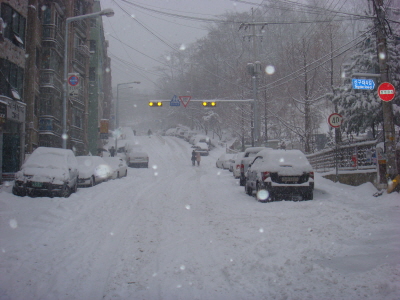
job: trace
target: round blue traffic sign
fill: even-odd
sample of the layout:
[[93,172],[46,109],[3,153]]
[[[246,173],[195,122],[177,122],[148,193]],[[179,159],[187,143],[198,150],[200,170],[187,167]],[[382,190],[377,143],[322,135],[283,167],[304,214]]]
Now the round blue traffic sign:
[[69,77],[68,80],[69,85],[73,86],[77,86],[79,84],[79,80],[78,76],[73,75]]

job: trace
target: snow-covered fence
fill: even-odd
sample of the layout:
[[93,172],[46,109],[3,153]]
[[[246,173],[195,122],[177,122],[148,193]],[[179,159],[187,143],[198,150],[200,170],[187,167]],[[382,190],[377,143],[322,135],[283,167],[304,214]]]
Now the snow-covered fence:
[[[338,169],[345,170],[359,170],[376,169],[376,165],[377,161],[376,156],[376,147],[377,141],[368,141],[355,144],[345,145],[338,146],[337,151]],[[319,152],[307,155],[308,160],[316,171],[325,172],[335,169],[335,163],[336,151],[335,147],[330,149],[326,149]]]

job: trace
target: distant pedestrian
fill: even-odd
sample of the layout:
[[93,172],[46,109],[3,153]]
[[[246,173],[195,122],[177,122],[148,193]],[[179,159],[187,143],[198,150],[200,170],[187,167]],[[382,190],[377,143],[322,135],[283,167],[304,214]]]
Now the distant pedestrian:
[[195,166],[196,157],[196,153],[195,150],[193,150],[191,156],[192,165]]
[[150,128],[148,131],[148,136],[150,137],[152,134],[152,132]]
[[200,153],[198,151],[196,154],[197,167],[198,166],[200,165],[201,157]]
[[110,152],[110,156],[113,157],[115,156],[115,150],[114,146],[112,146],[109,151]]

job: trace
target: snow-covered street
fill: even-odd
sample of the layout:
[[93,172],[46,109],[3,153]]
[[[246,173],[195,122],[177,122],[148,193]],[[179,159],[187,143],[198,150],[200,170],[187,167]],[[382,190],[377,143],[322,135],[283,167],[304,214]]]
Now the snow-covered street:
[[354,187],[334,183],[316,174],[316,187],[313,201],[260,203],[248,195],[229,171],[216,168],[215,163],[224,148],[215,149],[202,159],[200,167],[192,167],[190,159],[191,148],[188,143],[175,137],[153,136],[138,136],[134,139],[150,154],[150,168],[129,168],[128,177],[103,183],[91,188],[82,188],[68,198],[20,197],[12,195],[10,186],[3,186],[0,193],[0,299],[147,299],[258,299],[400,299],[400,201],[398,192],[376,198],[371,195],[377,190],[370,184]]

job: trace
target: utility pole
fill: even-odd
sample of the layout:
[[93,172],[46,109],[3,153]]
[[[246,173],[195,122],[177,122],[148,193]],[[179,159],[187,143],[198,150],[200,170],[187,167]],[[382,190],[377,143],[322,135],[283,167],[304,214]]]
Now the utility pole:
[[245,29],[251,26],[251,35],[246,36],[251,38],[253,43],[253,55],[254,63],[248,63],[247,67],[248,73],[252,76],[253,98],[254,100],[252,106],[253,114],[251,127],[252,129],[252,146],[260,146],[261,141],[260,136],[260,114],[258,100],[258,91],[259,75],[261,72],[261,62],[256,59],[259,57],[256,37],[262,37],[262,35],[256,35],[256,26],[266,26],[262,23],[256,23],[254,20],[254,11],[252,7],[252,22],[246,23],[242,23],[239,28],[239,31],[244,25]]
[[[391,101],[385,101],[382,103],[384,134],[384,150],[387,156],[386,163],[386,171],[388,178],[393,179],[398,174],[395,151],[396,153],[396,143],[393,112],[393,109]],[[377,50],[379,66],[381,78],[381,82],[390,82],[387,61],[387,48],[385,22],[385,10],[383,6],[383,0],[373,0],[374,8],[376,15],[375,23],[377,40]]]

